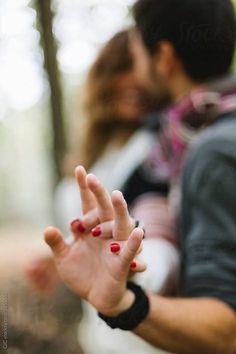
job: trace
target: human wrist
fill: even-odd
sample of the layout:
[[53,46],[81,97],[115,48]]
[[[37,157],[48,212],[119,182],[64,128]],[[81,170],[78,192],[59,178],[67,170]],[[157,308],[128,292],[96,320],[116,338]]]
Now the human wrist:
[[132,306],[135,300],[135,296],[133,292],[131,290],[127,289],[126,290],[123,296],[118,304],[112,308],[108,310],[103,311],[102,313],[107,316],[112,317],[113,317],[117,316],[126,311]]
[[[150,308],[149,298],[148,297],[141,287],[131,282],[127,282],[127,288],[130,292],[126,292],[124,296],[119,304],[114,311],[109,311],[109,315],[104,313],[98,313],[99,317],[105,321],[107,325],[114,329],[117,328],[124,330],[132,331],[148,316]],[[130,293],[134,293],[132,297]],[[132,300],[133,297],[135,298]]]

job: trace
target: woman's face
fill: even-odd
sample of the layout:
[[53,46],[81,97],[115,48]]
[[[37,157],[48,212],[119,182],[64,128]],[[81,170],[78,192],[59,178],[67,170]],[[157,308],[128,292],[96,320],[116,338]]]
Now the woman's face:
[[134,73],[130,72],[131,73],[125,73],[120,75],[116,80],[115,85],[114,102],[116,114],[121,120],[129,122],[135,121],[140,119],[145,112],[145,100],[144,96],[145,96],[143,91],[138,84],[137,80]]

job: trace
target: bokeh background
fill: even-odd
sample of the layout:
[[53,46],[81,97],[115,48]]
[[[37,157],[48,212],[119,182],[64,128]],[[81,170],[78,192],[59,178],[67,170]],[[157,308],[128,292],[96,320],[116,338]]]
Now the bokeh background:
[[[33,236],[41,233],[44,227],[53,222],[52,198],[55,185],[63,173],[60,163],[63,159],[71,144],[70,133],[79,114],[79,101],[81,89],[87,70],[94,59],[100,46],[116,32],[122,28],[131,24],[130,8],[134,2],[133,0],[45,0],[28,1],[24,0],[0,0],[0,237],[12,239],[13,235],[19,238],[25,234]],[[54,109],[51,105],[51,84],[50,80],[54,80]],[[58,70],[55,70],[53,59],[56,55]],[[49,35],[52,27],[53,38]],[[51,2],[52,13],[48,9]]]
[[[53,222],[52,198],[55,185],[63,173],[60,163],[63,159],[71,144],[70,133],[79,114],[79,101],[80,91],[87,71],[101,45],[116,32],[132,23],[130,12],[134,0],[36,0],[32,1],[24,0],[0,0],[0,237],[9,235],[16,231],[18,235],[24,233],[41,232],[45,226]],[[52,116],[50,76],[58,82],[54,95],[54,117]],[[53,66],[53,62],[47,64],[45,69],[45,55],[56,55],[58,70],[50,70]],[[49,52],[52,39],[48,33],[52,27],[53,39],[56,45],[54,53]],[[53,18],[48,18],[49,5],[51,5]]]
[[48,225],[55,224],[53,199],[56,186],[65,173],[63,161],[73,145],[76,145],[74,130],[81,117],[80,103],[87,71],[101,46],[116,32],[132,23],[130,12],[134,0],[0,0],[0,322],[1,326],[0,337],[0,353],[6,353],[6,339],[9,354],[82,354],[77,338],[77,330],[81,315],[81,300],[71,293],[61,284],[48,296],[32,293],[26,280],[25,267],[30,260],[49,250],[43,241],[43,230]]

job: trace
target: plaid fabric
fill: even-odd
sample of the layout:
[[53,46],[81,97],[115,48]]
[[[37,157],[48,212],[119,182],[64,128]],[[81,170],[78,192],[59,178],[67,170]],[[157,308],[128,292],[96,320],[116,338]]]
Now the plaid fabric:
[[204,129],[215,122],[220,116],[230,112],[236,111],[236,79],[230,78],[210,85],[200,87],[194,91],[188,96],[168,109],[163,116],[160,123],[161,127],[158,133],[158,138],[152,151],[149,155],[145,162],[145,169],[147,174],[153,179],[168,182],[178,179],[182,170],[185,155],[188,148],[189,144],[193,142]]

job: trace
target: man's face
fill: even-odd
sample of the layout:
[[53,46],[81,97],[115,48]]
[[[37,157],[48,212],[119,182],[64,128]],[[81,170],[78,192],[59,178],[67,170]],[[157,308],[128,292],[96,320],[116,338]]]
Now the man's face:
[[157,63],[157,58],[152,59],[145,47],[142,40],[140,35],[137,30],[133,30],[130,36],[130,49],[133,57],[134,63],[134,71],[137,79],[139,83],[145,87],[149,92],[159,99],[161,99],[169,95],[169,91],[165,82],[165,78],[160,75],[157,68],[158,68]]

